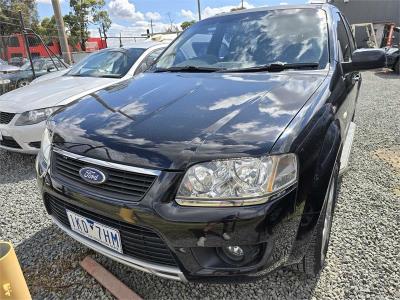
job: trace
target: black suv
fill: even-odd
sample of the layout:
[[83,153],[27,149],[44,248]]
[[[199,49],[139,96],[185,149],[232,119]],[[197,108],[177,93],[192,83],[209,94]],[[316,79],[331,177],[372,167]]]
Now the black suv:
[[354,130],[353,120],[361,79],[359,70],[384,67],[386,54],[380,49],[356,49],[349,25],[335,6],[314,5],[273,7],[239,11],[206,19],[185,30],[161,55],[149,71],[132,79],[95,92],[58,112],[49,119],[37,160],[38,181],[47,211],[58,226],[75,239],[101,253],[129,266],[167,278],[181,280],[243,280],[263,275],[279,267],[292,265],[309,274],[316,275],[323,266],[328,245],[340,174],[347,164]]

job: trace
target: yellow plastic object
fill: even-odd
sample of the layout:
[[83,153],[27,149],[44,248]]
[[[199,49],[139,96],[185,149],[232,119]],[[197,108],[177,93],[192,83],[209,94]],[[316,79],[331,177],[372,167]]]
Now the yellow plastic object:
[[0,300],[26,300],[32,299],[30,294],[21,269],[17,258],[15,252],[11,243],[7,242],[0,241]]

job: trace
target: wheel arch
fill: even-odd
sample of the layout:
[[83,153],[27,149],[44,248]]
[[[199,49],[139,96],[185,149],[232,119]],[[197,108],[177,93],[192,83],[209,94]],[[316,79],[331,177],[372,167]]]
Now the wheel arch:
[[311,119],[291,145],[290,150],[298,155],[299,165],[299,178],[296,201],[296,206],[294,209],[294,221],[299,223],[296,238],[290,255],[287,264],[297,262],[302,259],[313,234],[324,204],[325,194],[329,184],[330,179],[336,163],[340,164],[340,157],[342,149],[342,142],[341,125],[338,119],[336,119],[336,108],[330,103],[325,103]]

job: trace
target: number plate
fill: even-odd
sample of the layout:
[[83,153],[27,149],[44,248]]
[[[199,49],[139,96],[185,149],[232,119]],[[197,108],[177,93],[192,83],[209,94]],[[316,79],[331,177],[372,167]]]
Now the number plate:
[[102,224],[88,218],[82,216],[73,212],[66,210],[70,225],[72,230],[88,238],[96,241],[107,247],[119,252],[123,254],[122,248],[120,234],[118,230]]

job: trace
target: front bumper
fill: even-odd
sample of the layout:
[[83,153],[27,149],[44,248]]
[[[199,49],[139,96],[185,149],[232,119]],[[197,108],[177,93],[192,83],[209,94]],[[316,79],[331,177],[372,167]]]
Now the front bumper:
[[40,149],[40,143],[45,127],[45,121],[41,122],[37,124],[22,126],[15,126],[15,122],[21,114],[16,114],[12,120],[9,124],[0,124],[0,148],[10,151],[23,153],[30,154],[37,154]]
[[53,222],[68,235],[77,241],[90,248],[112,259],[130,267],[164,278],[169,279],[181,281],[186,281],[185,275],[181,272],[179,268],[148,263],[119,253],[111,250],[105,247],[98,243],[84,237],[76,233],[53,217],[52,218]]
[[[292,263],[292,251],[296,238],[301,217],[301,207],[296,206],[296,188],[294,187],[281,196],[262,205],[243,207],[220,208],[184,207],[177,205],[172,199],[174,192],[171,188],[182,175],[178,173],[162,172],[159,178],[141,201],[132,203],[104,200],[69,186],[51,174],[52,168],[49,173],[38,178],[38,183],[41,190],[48,213],[52,215],[55,224],[75,239],[89,247],[117,261],[137,269],[170,279],[178,280],[224,282],[252,280],[264,275],[277,268]],[[151,228],[166,244],[176,262],[176,266],[169,266],[140,259],[113,251],[72,231],[66,224],[57,219],[49,207],[47,196],[54,198],[70,207],[74,207],[79,211],[86,211],[101,218],[110,219],[120,224]],[[228,264],[220,259],[218,249],[236,245],[247,247],[256,247],[261,251],[252,262],[241,266]],[[38,162],[36,167],[40,168]]]

